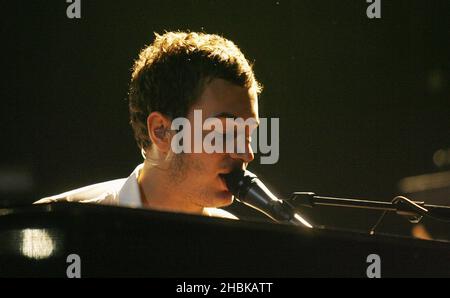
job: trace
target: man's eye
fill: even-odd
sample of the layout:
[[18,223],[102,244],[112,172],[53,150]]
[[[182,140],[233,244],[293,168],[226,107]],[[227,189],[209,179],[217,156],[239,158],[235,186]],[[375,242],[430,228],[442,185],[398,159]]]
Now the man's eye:
[[236,138],[237,137],[237,133],[233,131],[229,132],[227,132],[223,134],[224,138],[227,140],[231,140]]
[[[230,135],[228,133],[220,132],[216,131],[216,136],[217,138],[221,138],[224,141],[230,140]],[[231,137],[232,139],[232,136]]]
[[216,135],[216,137],[221,138],[224,140],[229,140],[236,139],[236,138],[241,136],[241,134],[236,131],[225,131],[214,130],[214,132]]

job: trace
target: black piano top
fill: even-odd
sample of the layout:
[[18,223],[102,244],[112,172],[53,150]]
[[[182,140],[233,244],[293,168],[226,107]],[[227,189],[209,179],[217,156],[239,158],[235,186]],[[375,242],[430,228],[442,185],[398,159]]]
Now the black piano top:
[[369,235],[355,232],[325,229],[313,229],[277,224],[242,221],[110,206],[75,203],[57,203],[0,209],[0,276],[37,276],[66,277],[69,255],[75,254],[80,257],[82,277],[247,277],[366,277],[367,255],[376,254],[380,256],[382,277],[450,277],[450,244],[446,242],[429,241],[385,235]]

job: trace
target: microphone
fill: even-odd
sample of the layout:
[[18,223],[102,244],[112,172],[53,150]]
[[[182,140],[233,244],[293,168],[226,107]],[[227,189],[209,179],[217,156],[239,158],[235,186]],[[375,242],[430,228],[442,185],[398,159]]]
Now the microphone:
[[292,223],[290,224],[305,226],[309,228],[313,228],[313,226],[301,216],[293,206],[288,202],[277,198],[262,182],[256,175],[247,170],[237,169],[228,174],[222,175],[230,192],[235,196],[237,200],[252,208],[253,208],[263,213],[274,221],[284,223]]

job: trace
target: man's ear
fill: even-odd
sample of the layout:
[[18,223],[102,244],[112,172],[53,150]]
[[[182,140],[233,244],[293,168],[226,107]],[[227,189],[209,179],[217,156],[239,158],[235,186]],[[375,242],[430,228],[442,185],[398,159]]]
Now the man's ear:
[[152,143],[159,151],[164,152],[168,152],[170,149],[171,141],[169,133],[171,129],[171,122],[169,118],[159,112],[151,112],[147,118],[147,126],[149,137]]

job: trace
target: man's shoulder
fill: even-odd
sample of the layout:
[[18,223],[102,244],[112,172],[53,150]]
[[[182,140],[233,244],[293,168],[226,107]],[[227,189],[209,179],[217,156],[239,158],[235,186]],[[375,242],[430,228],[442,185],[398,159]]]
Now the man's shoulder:
[[72,190],[56,195],[51,196],[43,198],[35,202],[35,204],[43,203],[64,202],[76,202],[95,203],[114,204],[118,204],[118,193],[121,188],[125,182],[127,178],[122,178],[94,184],[86,186]]

